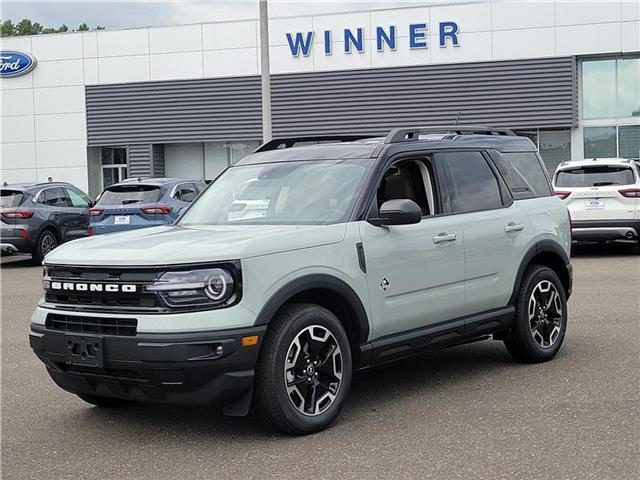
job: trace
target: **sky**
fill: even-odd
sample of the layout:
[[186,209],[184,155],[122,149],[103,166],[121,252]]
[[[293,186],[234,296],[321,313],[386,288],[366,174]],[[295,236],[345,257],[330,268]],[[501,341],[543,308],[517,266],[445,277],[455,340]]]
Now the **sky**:
[[[109,29],[184,24],[258,17],[258,0],[221,0],[169,1],[148,0],[128,1],[103,1],[91,0],[63,2],[51,1],[30,2],[26,1],[3,1],[0,5],[0,16],[1,20],[10,19],[16,22],[26,17],[45,26],[55,27],[65,24],[72,29],[84,21],[91,27],[102,25]],[[454,3],[445,0],[361,0],[339,1],[309,0],[269,0],[269,16],[275,17],[375,9],[435,3]]]

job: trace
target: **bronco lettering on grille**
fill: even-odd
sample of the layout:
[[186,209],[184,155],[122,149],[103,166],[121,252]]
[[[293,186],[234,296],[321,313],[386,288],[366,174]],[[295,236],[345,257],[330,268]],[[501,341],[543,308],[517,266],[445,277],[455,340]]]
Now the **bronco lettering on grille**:
[[116,293],[120,292],[125,293],[135,293],[137,290],[137,286],[132,284],[109,284],[87,283],[81,283],[63,282],[51,281],[51,290],[74,291],[84,292],[88,291],[93,292],[103,292]]

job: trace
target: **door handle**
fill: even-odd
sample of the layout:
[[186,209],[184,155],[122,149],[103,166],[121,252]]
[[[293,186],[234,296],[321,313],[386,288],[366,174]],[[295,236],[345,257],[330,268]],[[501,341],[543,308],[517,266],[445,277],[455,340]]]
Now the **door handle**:
[[456,234],[451,234],[444,232],[439,234],[432,237],[434,245],[435,244],[437,244],[447,242],[452,242],[456,240],[457,236]]
[[515,222],[511,222],[506,225],[505,225],[504,229],[505,233],[508,233],[522,231],[524,228],[524,224],[516,224]]

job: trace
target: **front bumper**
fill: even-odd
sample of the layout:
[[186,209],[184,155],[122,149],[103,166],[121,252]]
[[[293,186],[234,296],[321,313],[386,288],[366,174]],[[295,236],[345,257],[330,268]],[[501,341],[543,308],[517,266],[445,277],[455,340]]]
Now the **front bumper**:
[[[51,330],[41,325],[31,324],[30,344],[38,358],[44,362],[51,377],[62,388],[73,393],[82,393],[142,402],[155,402],[191,405],[213,405],[222,407],[250,392],[253,386],[254,370],[260,345],[266,327],[255,327],[231,330],[195,333],[140,333],[133,337],[98,335],[89,335]],[[71,345],[86,341],[90,344],[99,343],[102,351],[99,361],[89,360],[86,364],[79,356],[70,354]],[[242,347],[242,337],[258,335],[259,340],[257,345]]]
[[637,241],[640,234],[640,220],[628,219],[630,220],[594,220],[572,221],[572,238],[576,241],[593,241],[624,240]]

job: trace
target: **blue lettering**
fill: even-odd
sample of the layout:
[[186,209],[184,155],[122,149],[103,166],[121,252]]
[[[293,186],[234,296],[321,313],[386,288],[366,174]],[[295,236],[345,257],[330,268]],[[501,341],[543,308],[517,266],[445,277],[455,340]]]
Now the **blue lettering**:
[[344,53],[351,53],[351,46],[354,46],[358,52],[362,53],[364,50],[364,35],[363,28],[357,28],[357,37],[354,36],[350,29],[344,29]]
[[384,49],[383,43],[386,43],[390,50],[396,50],[396,30],[395,26],[389,26],[389,36],[382,27],[376,27],[376,41],[377,51],[383,51]]
[[332,53],[331,30],[327,30],[325,31],[324,32],[324,51],[325,55],[331,55]]
[[446,39],[449,38],[452,40],[452,44],[455,48],[459,46],[458,35],[457,37],[458,29],[458,25],[454,22],[440,22],[439,27],[439,43],[440,47],[446,47]]
[[301,50],[304,57],[309,55],[314,33],[313,31],[306,33],[306,40],[303,36],[303,34],[299,32],[295,34],[295,42],[292,38],[292,36],[290,33],[286,33],[287,40],[292,54],[294,57],[298,57]]
[[425,23],[418,24],[409,24],[409,33],[410,47],[411,49],[422,48],[427,48],[426,34],[427,24]]

